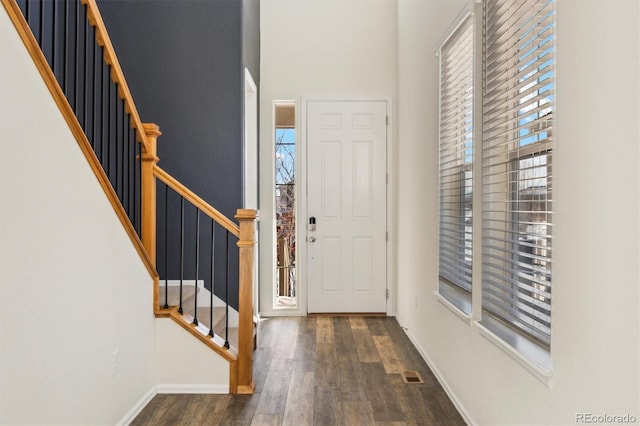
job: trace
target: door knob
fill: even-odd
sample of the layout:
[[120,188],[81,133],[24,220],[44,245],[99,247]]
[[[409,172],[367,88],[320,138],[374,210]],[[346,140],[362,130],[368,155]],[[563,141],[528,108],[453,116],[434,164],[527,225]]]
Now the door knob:
[[310,236],[312,237],[309,237],[309,242],[313,243],[314,241],[315,243],[316,239],[314,236]]

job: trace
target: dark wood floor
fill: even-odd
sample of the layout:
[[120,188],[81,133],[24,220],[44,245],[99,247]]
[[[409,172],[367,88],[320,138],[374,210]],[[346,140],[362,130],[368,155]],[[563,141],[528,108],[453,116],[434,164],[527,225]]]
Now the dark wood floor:
[[[257,391],[252,395],[157,395],[134,421],[132,425],[411,425],[462,425],[465,423],[394,317],[319,317],[274,318],[263,320],[260,324],[258,348],[255,353],[254,376]],[[425,383],[404,383],[401,373],[408,370],[418,372]]]

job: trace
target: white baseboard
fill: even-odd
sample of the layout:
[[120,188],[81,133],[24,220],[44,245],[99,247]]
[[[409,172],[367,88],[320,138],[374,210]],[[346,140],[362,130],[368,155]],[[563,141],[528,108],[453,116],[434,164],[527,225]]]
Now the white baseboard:
[[[197,303],[198,307],[210,307],[210,299],[211,293],[204,285],[204,280],[198,280],[197,286],[199,290]],[[239,323],[239,312],[230,306],[229,309],[229,327],[238,327]],[[220,307],[225,306],[225,302],[221,299],[214,295],[214,306]],[[179,286],[181,281],[177,280],[166,280],[168,286],[170,287]],[[195,284],[195,280],[183,280],[183,285],[189,285],[193,286]],[[165,280],[160,280],[160,285],[164,286]]]
[[134,406],[115,424],[119,426],[121,425],[125,426],[130,424],[140,413],[153,398],[157,393],[157,387],[153,386],[150,390],[145,393]]
[[460,401],[457,396],[445,380],[436,366],[412,334],[409,329],[403,326],[400,317],[396,316],[396,319],[419,353],[433,373],[436,378],[445,391],[448,396],[463,419],[468,425],[475,425],[475,423]]
[[179,384],[175,385],[165,384],[157,385],[157,393],[160,394],[229,394],[229,385],[207,385],[197,384],[185,385]]

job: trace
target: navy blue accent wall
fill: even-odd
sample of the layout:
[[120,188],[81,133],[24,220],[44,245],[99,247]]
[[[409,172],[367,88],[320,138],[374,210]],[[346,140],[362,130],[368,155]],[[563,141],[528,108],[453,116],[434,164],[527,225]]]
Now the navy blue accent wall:
[[[242,207],[242,173],[244,66],[249,68],[255,81],[259,85],[259,0],[168,0],[156,1],[98,0],[99,7],[143,122],[155,122],[163,133],[158,142],[159,165],[227,216],[233,218],[236,209]],[[168,229],[173,248],[169,248],[168,279],[179,279],[179,248],[173,241],[180,236],[179,224]],[[215,293],[224,298],[224,259],[216,263]],[[194,249],[185,250],[185,279],[193,279],[195,275]],[[232,257],[229,263],[229,276],[232,283],[237,282],[237,252],[234,241],[231,248]],[[163,229],[159,229],[158,269],[164,279]],[[202,257],[210,256],[207,240],[211,225],[203,226]],[[158,217],[159,228],[164,226],[164,196],[159,194]],[[209,267],[201,259],[200,277],[210,288]],[[215,251],[220,254],[225,250],[222,232],[217,232]],[[171,218],[179,214],[179,201],[170,196]],[[188,235],[195,235],[194,220],[188,219],[185,229]],[[228,297],[232,305],[237,308],[237,290],[233,287]],[[187,213],[192,219],[196,213]]]

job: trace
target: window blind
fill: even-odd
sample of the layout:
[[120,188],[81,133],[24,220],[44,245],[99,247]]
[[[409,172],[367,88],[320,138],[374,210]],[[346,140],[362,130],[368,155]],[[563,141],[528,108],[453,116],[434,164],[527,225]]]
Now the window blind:
[[473,21],[472,16],[468,14],[439,50],[440,66],[439,172],[439,272],[441,281],[470,292],[472,284],[472,178],[473,150]]
[[551,327],[552,205],[552,150],[554,95],[554,5],[552,0],[485,0],[483,12],[482,188],[482,283],[482,300],[483,312],[543,347],[549,348]]

